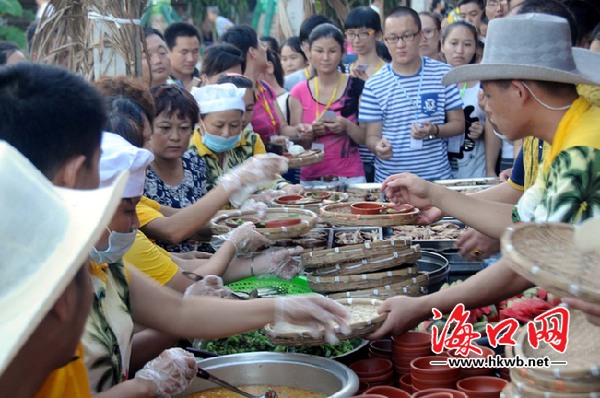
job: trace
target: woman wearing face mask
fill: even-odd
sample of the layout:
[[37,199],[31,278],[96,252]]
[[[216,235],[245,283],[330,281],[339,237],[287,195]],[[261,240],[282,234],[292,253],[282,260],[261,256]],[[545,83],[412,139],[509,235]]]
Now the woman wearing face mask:
[[[237,166],[253,156],[266,153],[265,147],[259,136],[252,130],[252,126],[249,122],[252,118],[254,99],[251,80],[241,75],[224,75],[219,80],[222,84],[206,86],[192,91],[200,107],[200,121],[199,128],[193,135],[191,149],[195,150],[205,161],[207,170],[206,175],[206,185],[210,190],[218,181],[219,177],[232,168]],[[272,182],[265,181],[265,185],[260,187],[259,191],[275,189],[291,193],[302,192],[302,187],[293,185],[281,177]]]
[[[462,179],[486,177],[485,145],[483,137],[485,122],[485,112],[479,107],[478,95],[481,84],[477,81],[470,81],[459,84],[460,94],[463,101],[463,108],[465,115],[465,132],[463,136],[458,136],[462,142],[457,143],[456,148],[452,148],[453,137],[448,144],[451,165],[455,178]],[[478,32],[472,24],[462,21],[449,24],[444,31],[442,42],[442,50],[447,61],[453,67],[475,63],[477,39]]]
[[[134,375],[129,372],[129,362],[132,349],[134,324],[176,337],[215,339],[261,327],[270,322],[281,320],[297,324],[307,323],[317,328],[334,321],[345,324],[346,312],[332,301],[319,297],[300,297],[241,301],[207,297],[193,297],[206,292],[211,287],[200,281],[188,288],[184,295],[160,286],[132,266],[124,266],[121,258],[133,243],[139,223],[135,210],[143,191],[145,170],[153,156],[146,150],[134,147],[118,136],[108,133],[103,135],[100,165],[100,186],[110,185],[125,170],[131,172],[120,204],[115,212],[106,232],[96,244],[90,255],[92,261],[90,270],[94,291],[94,300],[82,339],[91,389],[99,398],[114,397],[145,397],[168,396],[181,393],[195,377],[196,365],[194,357],[180,349],[168,349]],[[234,232],[224,237],[223,247],[232,252],[243,253],[256,251],[258,241],[234,238]]]

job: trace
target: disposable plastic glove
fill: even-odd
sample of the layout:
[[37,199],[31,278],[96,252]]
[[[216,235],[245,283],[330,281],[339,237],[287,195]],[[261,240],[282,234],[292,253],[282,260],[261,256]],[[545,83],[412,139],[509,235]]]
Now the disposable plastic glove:
[[346,309],[340,304],[332,300],[316,294],[308,295],[296,295],[276,298],[274,320],[275,326],[279,323],[287,323],[296,325],[300,325],[308,329],[313,336],[318,337],[323,331],[326,341],[332,344],[338,342],[335,325],[339,326],[337,331],[347,335],[351,332],[348,323],[350,315]]
[[280,174],[287,171],[288,160],[284,157],[272,154],[266,154],[256,156],[247,160],[224,175],[219,178],[219,183],[230,195],[230,203],[235,207],[239,208],[248,198],[252,194],[262,187],[275,179],[280,178]]
[[263,235],[256,231],[254,224],[247,222],[225,234],[216,237],[217,240],[225,241],[229,241],[235,246],[237,254],[255,252],[256,250],[269,244],[269,240],[263,236]]
[[147,363],[144,367],[135,374],[135,378],[149,381],[155,388],[154,392],[156,397],[167,398],[184,391],[195,377],[197,366],[194,356],[181,348],[172,348],[162,352],[158,357]]
[[284,190],[265,190],[265,191],[252,195],[250,200],[253,200],[257,202],[261,202],[267,204],[267,205],[271,203],[275,198],[286,195],[288,193]]
[[207,275],[201,280],[191,285],[186,289],[184,293],[184,297],[193,296],[207,296],[225,298],[231,298],[231,289],[225,287],[221,278],[221,277],[214,275]]
[[298,258],[293,258],[303,251],[302,247],[293,248],[272,250],[267,251],[260,257],[265,256],[264,261],[266,261],[269,266],[264,274],[265,275],[274,275],[280,278],[287,279],[287,280],[291,279],[304,270]]
[[251,199],[246,200],[239,210],[244,211],[251,211],[256,212],[256,217],[260,218],[258,219],[263,219],[266,214],[267,208],[268,210],[268,205],[260,201],[257,201],[251,198]]

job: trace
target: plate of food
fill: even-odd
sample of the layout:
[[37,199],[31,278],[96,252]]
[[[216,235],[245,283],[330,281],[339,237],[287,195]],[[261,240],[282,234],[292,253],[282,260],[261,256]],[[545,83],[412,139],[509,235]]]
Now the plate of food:
[[414,224],[418,221],[419,213],[419,209],[407,204],[399,205],[395,205],[391,203],[369,202],[360,202],[356,203],[341,203],[328,205],[321,207],[320,212],[323,221],[332,225],[349,226],[390,226]]
[[293,155],[290,153],[284,154],[288,159],[288,169],[297,168],[318,163],[322,161],[324,157],[324,152],[320,149],[312,149],[308,150],[304,150],[303,152]]

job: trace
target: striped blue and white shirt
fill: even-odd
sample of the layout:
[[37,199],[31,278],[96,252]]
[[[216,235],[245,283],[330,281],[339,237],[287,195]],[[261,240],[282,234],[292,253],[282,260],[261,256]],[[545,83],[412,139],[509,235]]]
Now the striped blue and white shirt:
[[448,179],[453,177],[448,158],[446,139],[441,138],[424,139],[420,149],[411,148],[411,125],[419,121],[429,121],[439,125],[445,123],[446,112],[462,108],[462,102],[457,85],[443,86],[441,82],[442,77],[452,69],[449,65],[424,57],[422,67],[415,76],[401,76],[393,71],[391,64],[386,65],[368,79],[363,90],[359,113],[359,122],[382,122],[382,137],[387,139],[393,147],[393,157],[386,160],[375,157],[375,182],[382,182],[390,175],[403,172],[411,172],[427,180]]

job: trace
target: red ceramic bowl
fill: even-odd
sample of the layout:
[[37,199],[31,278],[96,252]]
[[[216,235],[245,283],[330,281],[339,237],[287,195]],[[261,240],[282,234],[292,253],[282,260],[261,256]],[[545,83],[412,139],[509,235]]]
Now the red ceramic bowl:
[[280,204],[289,204],[290,202],[294,202],[300,200],[304,198],[302,195],[286,195],[276,198],[276,202]]
[[392,336],[392,340],[394,345],[411,348],[424,347],[431,347],[432,340],[432,336],[430,333],[422,332],[410,331],[402,335]]
[[394,376],[394,372],[395,371],[391,370],[390,371],[382,375],[376,376],[359,376],[359,379],[365,381],[371,385],[371,386],[380,385],[387,385],[391,383],[393,383]]
[[353,363],[349,366],[360,378],[373,377],[384,375],[392,371],[392,362],[386,359],[378,358],[369,358],[367,359],[363,359]]
[[[453,397],[451,393],[445,392],[427,392],[426,394],[421,396],[423,398],[451,398]],[[423,390],[426,391],[428,390]]]
[[471,377],[460,380],[457,384],[457,389],[467,394],[469,398],[499,398],[501,392],[508,383],[507,381],[499,378],[487,376],[477,376],[475,377]]
[[444,359],[436,356],[429,356],[427,357],[423,357],[413,360],[410,365],[411,369],[411,374],[413,378],[418,378],[422,380],[441,380],[445,381],[456,380],[460,377],[461,368],[452,368],[447,365],[432,365],[431,362],[443,360]]
[[369,389],[371,387],[370,384],[362,380],[359,380],[359,382],[358,393],[362,394],[363,393]]
[[412,385],[414,389],[418,391],[427,389],[436,388],[443,388],[454,389],[456,385],[456,380],[450,380],[430,379],[432,380],[424,379],[420,379],[411,374]]
[[412,398],[420,398],[429,397],[429,394],[436,393],[442,393],[449,394],[453,398],[468,398],[468,397],[465,393],[458,391],[450,389],[436,388],[432,388],[434,389],[428,389],[417,392],[413,394]]
[[374,351],[372,352],[377,352],[383,354],[389,354],[391,357],[392,351],[392,347],[393,345],[391,340],[382,340],[372,341],[370,344],[370,349]]
[[388,398],[382,395],[374,394],[363,394],[359,395],[356,395],[350,398]]
[[290,219],[281,219],[266,221],[265,224],[265,228],[276,228],[287,227],[299,224],[301,223],[301,219],[299,218],[292,218]]
[[371,393],[372,394],[376,394],[383,395],[389,398],[411,398],[410,394],[407,392],[397,388],[389,386],[376,386],[378,387],[373,387],[366,391],[367,394]]
[[392,359],[391,354],[383,354],[373,351],[370,347],[369,352],[369,357],[374,358],[380,358],[390,360]]
[[359,202],[351,205],[351,213],[361,215],[375,215],[380,214],[384,207],[381,203],[365,202]]
[[[462,377],[484,376],[492,374],[495,369],[489,368],[462,368]],[[470,351],[466,358],[484,358],[490,356],[494,356],[495,352],[490,348],[481,346],[477,346],[483,351],[481,355],[471,351]],[[455,357],[464,357],[460,355],[457,355],[456,350],[449,350],[448,355]]]
[[398,380],[398,384],[400,388],[407,392],[413,394],[414,390],[412,386],[412,381],[411,376],[409,373],[401,376]]

